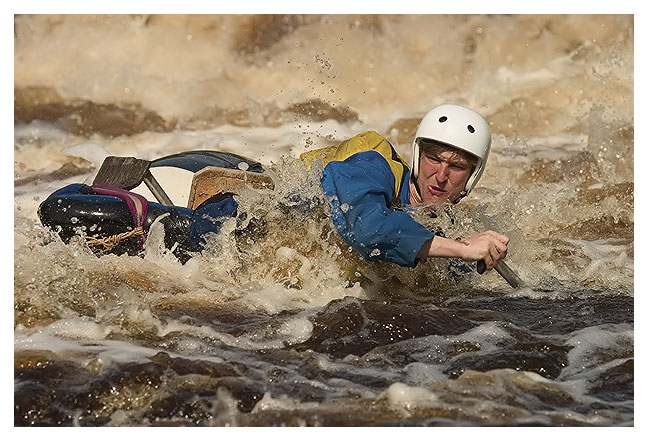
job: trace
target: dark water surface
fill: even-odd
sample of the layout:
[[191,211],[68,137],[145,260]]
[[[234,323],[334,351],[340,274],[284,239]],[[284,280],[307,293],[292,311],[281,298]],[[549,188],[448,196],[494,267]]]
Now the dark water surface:
[[[186,352],[186,334],[172,331],[160,338],[145,330],[127,339],[115,335],[101,341],[87,341],[74,348],[76,361],[44,349],[20,349],[15,352],[15,425],[64,425],[342,425],[621,425],[632,424],[634,395],[633,299],[619,293],[582,290],[569,293],[552,293],[558,299],[537,299],[477,293],[461,299],[449,300],[440,305],[414,300],[363,300],[348,296],[310,312],[288,311],[275,315],[233,311],[216,307],[182,308],[154,311],[160,321],[172,320],[234,339],[253,339],[292,318],[305,316],[314,324],[310,338],[300,343],[257,349],[225,344],[216,337],[199,339],[200,351]],[[103,365],[104,353],[119,349],[123,351],[141,351],[138,360]],[[19,346],[29,346],[26,340],[18,339]]]

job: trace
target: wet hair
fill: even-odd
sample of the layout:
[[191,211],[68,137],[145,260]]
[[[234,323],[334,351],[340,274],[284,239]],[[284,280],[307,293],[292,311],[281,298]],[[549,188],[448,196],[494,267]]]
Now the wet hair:
[[418,140],[419,146],[419,156],[425,153],[431,154],[444,152],[446,151],[450,151],[466,159],[471,166],[471,174],[474,170],[478,163],[478,158],[474,155],[468,152],[447,144],[430,139],[422,138]]

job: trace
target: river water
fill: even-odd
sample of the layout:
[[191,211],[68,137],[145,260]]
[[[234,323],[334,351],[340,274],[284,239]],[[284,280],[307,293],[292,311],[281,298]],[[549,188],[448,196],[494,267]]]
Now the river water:
[[[634,426],[634,23],[632,15],[555,15],[365,16],[337,15],[239,16],[16,16],[14,22],[14,425],[27,426]],[[507,262],[527,284],[513,290],[495,271],[454,280],[443,259],[422,262],[414,269],[364,261],[352,253],[333,230],[316,173],[307,173],[296,161],[301,152],[335,143],[368,129],[385,135],[406,160],[415,128],[427,109],[446,102],[464,104],[481,112],[492,126],[493,146],[486,171],[474,192],[451,211],[455,221],[416,211],[420,222],[444,228],[447,236],[458,237],[492,227],[512,237]],[[275,191],[245,191],[238,197],[242,213],[264,225],[262,233],[246,236],[233,219],[208,238],[207,249],[183,264],[163,246],[163,229],[151,232],[142,256],[95,255],[80,239],[66,245],[38,221],[37,206],[53,191],[69,183],[91,182],[100,161],[87,142],[104,147],[110,154],[150,159],[187,150],[208,149],[237,153],[261,161],[276,181]],[[305,196],[307,206],[291,206],[295,191]]]

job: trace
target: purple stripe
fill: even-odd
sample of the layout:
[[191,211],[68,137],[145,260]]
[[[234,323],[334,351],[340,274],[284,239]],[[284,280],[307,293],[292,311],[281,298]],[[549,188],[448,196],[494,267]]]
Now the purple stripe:
[[[126,202],[132,214],[133,223],[135,228],[142,226],[146,217],[148,210],[148,202],[146,198],[138,194],[130,192],[120,188],[101,184],[91,186],[97,194],[103,195],[114,196],[120,198]],[[140,236],[140,247],[143,247],[144,240],[143,236]]]

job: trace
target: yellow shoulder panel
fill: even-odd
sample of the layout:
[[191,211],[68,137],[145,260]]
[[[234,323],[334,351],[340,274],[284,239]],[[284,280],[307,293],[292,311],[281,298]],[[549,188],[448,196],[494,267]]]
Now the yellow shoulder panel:
[[300,159],[306,162],[307,167],[309,170],[312,164],[321,161],[324,168],[329,162],[336,161],[343,161],[357,153],[371,150],[375,150],[385,158],[394,176],[395,182],[395,197],[400,194],[402,181],[408,169],[405,163],[393,148],[386,138],[374,131],[369,131],[355,136],[341,143],[337,146],[332,146],[306,152],[300,155]]

